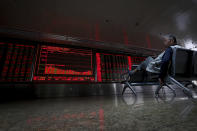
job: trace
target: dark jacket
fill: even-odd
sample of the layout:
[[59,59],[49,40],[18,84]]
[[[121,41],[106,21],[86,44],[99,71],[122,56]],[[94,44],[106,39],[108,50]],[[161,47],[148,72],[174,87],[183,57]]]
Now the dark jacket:
[[162,57],[161,66],[160,71],[159,78],[164,79],[167,74],[168,70],[169,64],[172,58],[173,51],[171,47],[168,47],[165,51],[164,55]]

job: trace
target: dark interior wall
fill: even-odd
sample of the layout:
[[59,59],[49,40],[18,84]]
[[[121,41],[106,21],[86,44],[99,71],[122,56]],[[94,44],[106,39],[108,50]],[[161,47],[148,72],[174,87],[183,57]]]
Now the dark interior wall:
[[72,0],[34,0],[30,1],[22,0],[19,1],[15,0],[0,0],[0,28],[11,28],[45,33],[49,33],[61,35],[65,35],[109,42],[114,42],[148,48],[160,49],[163,48],[162,40],[159,39],[160,33],[173,33],[180,39],[184,39],[189,38],[195,41],[197,40],[195,27],[197,21],[195,13],[197,10],[197,0],[168,0],[164,1],[152,0],[124,0],[126,1],[118,0],[107,0],[109,1],[101,0],[97,1],[87,0],[82,1]]

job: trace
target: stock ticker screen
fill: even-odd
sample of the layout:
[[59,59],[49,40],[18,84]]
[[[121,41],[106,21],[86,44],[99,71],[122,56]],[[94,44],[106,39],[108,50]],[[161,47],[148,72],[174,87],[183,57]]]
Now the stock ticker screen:
[[0,81],[17,82],[22,82],[31,81],[32,75],[31,76],[32,69],[32,65],[34,52],[35,46],[31,45],[20,44],[12,43],[2,43],[1,41],[0,46]]
[[41,47],[39,56],[37,62],[37,66],[36,73],[33,79],[36,80],[55,80],[74,81],[94,81],[93,65],[92,58],[92,50],[84,49],[71,48],[59,47],[42,45]]
[[102,53],[100,54],[101,66],[101,71],[102,81],[120,81],[121,79],[120,74],[121,76],[121,74],[126,72],[128,67],[128,60],[127,56],[122,55],[118,55],[106,54]]
[[112,81],[116,82],[121,81],[121,74],[128,72],[128,69],[131,70],[133,64],[139,64],[146,58],[142,57],[133,57],[125,55],[112,54],[100,53],[99,57],[100,57],[97,61],[99,60],[101,73],[100,74],[100,81],[104,82],[107,81]]
[[146,58],[143,57],[137,57],[124,55],[101,53],[94,52],[90,49],[74,48],[59,47],[55,46],[42,45],[38,48],[33,45],[29,45],[12,43],[0,43],[0,81],[17,82],[31,81],[32,79],[35,81],[77,81],[110,82],[117,82],[121,81],[121,74],[126,72],[132,69],[132,64],[138,64]]

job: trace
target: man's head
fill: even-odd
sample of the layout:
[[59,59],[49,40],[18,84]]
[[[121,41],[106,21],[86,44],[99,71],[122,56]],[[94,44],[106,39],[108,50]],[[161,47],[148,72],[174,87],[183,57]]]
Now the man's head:
[[163,36],[164,44],[166,47],[172,46],[177,44],[176,37],[170,34],[166,35]]

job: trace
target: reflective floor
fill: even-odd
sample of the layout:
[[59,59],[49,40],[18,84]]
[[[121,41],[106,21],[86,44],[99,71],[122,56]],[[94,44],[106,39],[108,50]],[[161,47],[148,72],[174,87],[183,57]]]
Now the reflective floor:
[[[132,130],[133,131],[167,131],[171,130],[184,131],[192,131],[197,130],[197,112],[196,89],[192,89],[193,91],[194,99],[189,99],[183,94],[181,90],[176,89],[177,95],[175,96],[170,90],[166,89],[160,91],[160,96],[157,98],[154,97],[154,91],[149,89],[156,89],[155,85],[140,91],[136,98],[129,90],[122,96],[102,96],[80,97],[71,97],[47,99],[26,100],[1,102],[0,105],[0,131],[85,131],[87,130],[92,131],[96,130],[101,131],[115,130],[120,131]],[[142,87],[135,87],[136,91]]]

